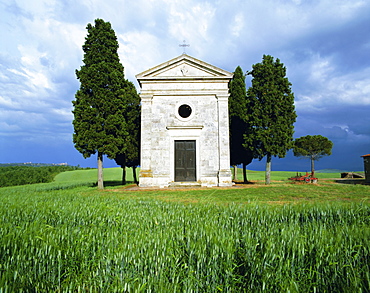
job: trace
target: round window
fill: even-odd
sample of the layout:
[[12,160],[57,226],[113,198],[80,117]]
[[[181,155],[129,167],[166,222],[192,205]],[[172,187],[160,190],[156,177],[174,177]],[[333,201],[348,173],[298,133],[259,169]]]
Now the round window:
[[178,110],[179,115],[183,118],[187,118],[191,115],[192,111],[191,107],[188,105],[184,104],[180,106]]

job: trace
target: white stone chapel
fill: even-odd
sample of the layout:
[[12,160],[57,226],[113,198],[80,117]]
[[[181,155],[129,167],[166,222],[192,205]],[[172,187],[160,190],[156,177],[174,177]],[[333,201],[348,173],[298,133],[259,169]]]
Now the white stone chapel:
[[207,187],[218,186],[231,186],[229,135],[228,101],[229,93],[228,85],[233,74],[194,58],[185,53],[175,58],[143,72],[136,76],[141,88],[141,169],[139,177],[139,187],[163,187],[187,185],[198,185]]

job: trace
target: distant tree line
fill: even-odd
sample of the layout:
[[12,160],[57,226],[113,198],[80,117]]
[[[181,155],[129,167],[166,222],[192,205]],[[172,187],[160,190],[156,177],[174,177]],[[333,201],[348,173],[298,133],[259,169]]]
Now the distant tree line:
[[15,166],[29,166],[33,167],[50,166],[68,166],[68,164],[66,163],[59,164],[49,163],[36,163],[28,162],[26,163],[0,163],[0,167]]
[[45,183],[52,182],[57,174],[62,172],[75,170],[83,168],[66,165],[61,166],[42,166],[38,167],[26,166],[12,166],[0,167],[0,187],[14,186],[21,185],[40,183]]

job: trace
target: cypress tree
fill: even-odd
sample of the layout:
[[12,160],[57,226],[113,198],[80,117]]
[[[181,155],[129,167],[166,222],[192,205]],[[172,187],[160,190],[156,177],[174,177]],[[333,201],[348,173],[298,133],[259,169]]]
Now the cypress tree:
[[243,164],[243,180],[245,184],[247,182],[246,166],[252,161],[253,157],[252,152],[243,146],[244,140],[244,135],[248,133],[248,125],[245,118],[246,108],[246,93],[245,76],[241,67],[239,65],[235,70],[233,78],[230,83],[229,112],[229,117],[230,121],[229,125],[230,141],[230,163],[234,170],[234,180],[237,179],[236,165]]
[[127,109],[124,115],[125,115],[127,129],[130,135],[127,140],[125,151],[120,153],[114,158],[117,164],[121,166],[122,170],[122,185],[126,184],[126,167],[131,167],[133,174],[134,182],[138,185],[138,180],[136,174],[136,168],[140,163],[140,151],[139,153],[140,147],[141,111],[140,102],[140,98],[133,83],[127,81],[127,86],[125,89],[125,95],[127,103]]
[[74,119],[73,124],[74,128],[73,141],[76,149],[86,158],[97,153],[98,163],[98,188],[103,189],[103,177],[102,166],[104,154],[113,160],[119,153],[123,153],[126,149],[126,145],[129,139],[126,120],[124,114],[127,110],[127,103],[125,97],[125,92],[127,87],[127,83],[124,77],[124,69],[121,63],[117,52],[118,48],[118,42],[114,31],[110,23],[100,19],[96,19],[94,26],[90,24],[87,25],[88,34],[83,45],[84,56],[83,63],[80,70],[76,70],[77,77],[80,82],[80,87],[76,94],[73,102],[74,110],[73,109]]
[[291,89],[291,84],[286,76],[286,69],[279,59],[274,60],[272,56],[264,54],[262,62],[253,65],[252,70],[249,74],[252,74],[252,85],[247,92],[247,107],[248,111],[246,119],[251,126],[251,133],[245,136],[245,147],[249,148],[254,153],[254,157],[260,159],[266,156],[266,184],[270,183],[271,160],[272,156],[284,158],[287,151],[293,147],[294,122],[296,121],[296,116],[294,104],[294,95]]

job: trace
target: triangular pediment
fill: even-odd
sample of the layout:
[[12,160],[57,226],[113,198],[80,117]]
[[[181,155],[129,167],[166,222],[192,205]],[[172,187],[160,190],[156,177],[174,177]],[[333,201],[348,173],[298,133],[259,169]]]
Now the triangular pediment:
[[139,81],[143,79],[152,79],[183,78],[225,78],[227,79],[232,78],[233,74],[229,72],[204,62],[185,54],[182,55],[167,62],[161,64],[145,71],[135,76]]

